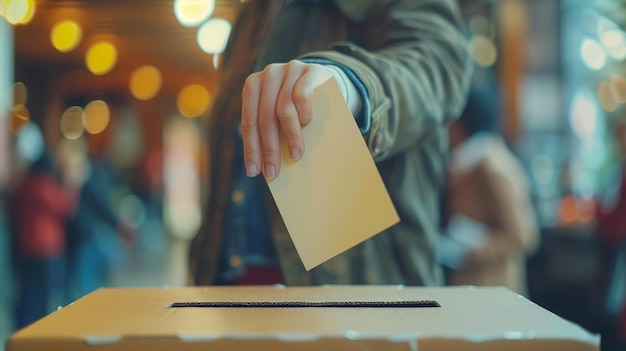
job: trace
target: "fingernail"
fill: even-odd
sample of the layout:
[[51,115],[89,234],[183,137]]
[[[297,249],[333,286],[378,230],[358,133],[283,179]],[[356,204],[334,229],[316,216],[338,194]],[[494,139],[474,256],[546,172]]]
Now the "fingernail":
[[246,173],[248,177],[253,177],[257,175],[258,173],[258,169],[256,164],[252,162],[250,162],[246,164]]
[[265,175],[268,179],[272,179],[276,176],[275,171],[275,167],[272,165],[266,165],[265,170]]
[[299,160],[302,156],[300,149],[301,148],[296,147],[292,147],[290,150],[290,154],[292,159],[295,160]]

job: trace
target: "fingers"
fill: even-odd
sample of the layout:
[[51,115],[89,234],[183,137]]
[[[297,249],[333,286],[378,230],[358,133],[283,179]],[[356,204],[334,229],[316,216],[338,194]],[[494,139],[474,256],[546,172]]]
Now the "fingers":
[[253,177],[258,175],[260,171],[262,163],[261,148],[261,141],[259,133],[257,115],[258,117],[258,109],[261,87],[261,77],[258,74],[249,76],[246,80],[242,93],[242,100],[241,131],[243,140],[244,152],[244,159],[247,177]]
[[301,77],[305,69],[305,64],[296,61],[292,61],[286,65],[286,71],[284,80],[280,90],[276,105],[276,113],[287,144],[290,156],[294,160],[300,159],[304,152],[304,143],[302,135],[302,125],[300,122],[299,114],[294,101],[293,95],[294,87]]
[[279,121],[276,114],[276,103],[282,84],[284,77],[284,69],[278,65],[269,65],[261,72],[262,76],[261,89],[258,110],[258,128],[261,141],[263,165],[263,171],[266,178],[271,179],[275,178],[280,170],[280,128]]
[[313,94],[316,88],[330,78],[332,75],[327,69],[320,65],[307,65],[305,70],[303,71],[293,88],[292,97],[296,108],[298,112],[299,122],[301,126],[305,126],[312,121],[313,113]]
[[312,118],[312,100],[314,89],[333,75],[323,66],[307,64],[297,61],[292,61],[286,64],[270,64],[261,72],[253,74],[246,80],[242,94],[243,101],[242,106],[241,128],[244,145],[244,159],[247,175],[251,177],[256,176],[262,171],[267,179],[273,179],[279,174],[281,165],[281,129],[285,139],[292,159],[297,160],[301,158],[304,153],[304,143],[302,135],[302,127],[310,122]]

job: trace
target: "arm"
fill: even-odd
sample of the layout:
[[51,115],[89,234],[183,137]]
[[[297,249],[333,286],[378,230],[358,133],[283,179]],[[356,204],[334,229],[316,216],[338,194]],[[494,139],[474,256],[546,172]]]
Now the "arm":
[[[324,60],[324,64],[334,63],[354,74],[364,87],[362,113],[357,120],[376,160],[382,160],[418,143],[421,137],[436,129],[459,114],[465,100],[470,73],[470,63],[467,52],[466,39],[461,27],[456,4],[453,0],[396,0],[372,9],[362,26],[364,33],[363,46],[347,42],[336,46],[333,50],[311,53],[301,58],[307,60]],[[248,176],[257,176],[262,170],[269,179],[278,175],[280,168],[280,130],[284,133],[292,158],[298,160],[305,151],[300,129],[311,121],[313,91],[333,75],[322,65],[291,61],[286,64],[270,64],[262,71],[248,76],[242,92],[242,110],[241,129],[244,145],[244,157]]]
[[[417,143],[426,134],[458,116],[465,100],[470,71],[470,63],[466,47],[466,37],[462,30],[455,3],[451,1],[406,0],[387,2],[382,8],[373,10],[364,24],[365,32],[362,47],[352,43],[340,43],[334,47],[335,51],[313,52],[306,57],[330,60],[350,68],[367,88],[368,101],[363,104],[364,114],[359,123],[363,132],[369,132],[367,139],[371,151],[376,160],[381,160]],[[368,130],[363,126],[371,126]]]

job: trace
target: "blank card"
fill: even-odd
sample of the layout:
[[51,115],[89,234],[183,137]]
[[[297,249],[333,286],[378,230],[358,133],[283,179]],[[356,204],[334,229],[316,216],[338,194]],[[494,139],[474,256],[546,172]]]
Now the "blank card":
[[282,164],[279,176],[268,182],[272,194],[297,251],[306,269],[309,270],[397,223],[399,218],[357,125],[334,79],[330,79],[314,91],[313,110],[313,119],[303,130],[305,149],[304,157],[297,161],[291,160],[286,143],[282,141]]

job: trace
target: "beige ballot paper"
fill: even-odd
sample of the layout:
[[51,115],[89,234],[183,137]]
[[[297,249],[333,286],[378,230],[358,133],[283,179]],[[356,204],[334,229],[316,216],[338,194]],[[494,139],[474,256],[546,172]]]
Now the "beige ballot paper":
[[282,166],[278,177],[269,182],[269,187],[289,233],[307,271],[397,223],[399,218],[356,123],[335,81],[331,78],[314,91],[312,122],[303,129],[305,149],[304,156],[298,161],[291,160],[285,140],[282,145]]

